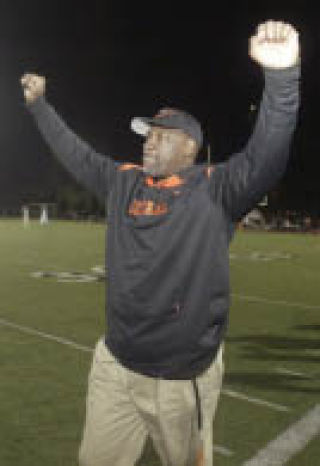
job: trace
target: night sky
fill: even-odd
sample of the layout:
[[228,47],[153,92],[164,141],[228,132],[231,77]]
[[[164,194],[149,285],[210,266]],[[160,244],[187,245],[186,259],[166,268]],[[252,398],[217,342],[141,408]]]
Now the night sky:
[[[211,2],[211,11],[197,2],[179,9],[175,3],[151,3],[145,8],[142,3],[132,2],[121,11],[121,3],[100,1],[80,2],[33,2],[1,0],[0,15],[0,95],[1,101],[0,152],[0,206],[18,205],[27,199],[51,198],[58,187],[71,181],[47,149],[24,105],[19,80],[24,71],[35,72],[47,77],[47,98],[72,129],[96,149],[119,160],[141,161],[141,139],[129,130],[130,119],[134,116],[150,116],[162,106],[180,107],[194,114],[202,123],[206,141],[212,148],[212,158],[216,161],[224,160],[244,145],[251,131],[255,116],[249,112],[250,105],[259,103],[263,86],[261,69],[248,58],[248,37],[254,33],[256,25],[268,19],[284,20],[295,25],[301,34],[302,52],[302,106],[289,165],[280,187],[282,195],[290,207],[302,207],[307,204],[314,209],[319,206],[319,186],[320,150],[318,115],[320,80],[319,56],[320,34],[318,9],[305,6],[307,2],[297,2],[288,7],[265,2],[238,2],[236,8],[224,1],[223,6]],[[204,150],[198,160],[204,160]]]

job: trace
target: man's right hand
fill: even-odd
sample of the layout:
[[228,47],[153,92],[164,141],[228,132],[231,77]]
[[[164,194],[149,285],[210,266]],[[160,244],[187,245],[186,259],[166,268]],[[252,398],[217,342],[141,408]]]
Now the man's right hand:
[[21,84],[23,88],[25,100],[27,104],[30,104],[45,94],[46,81],[45,77],[29,73],[27,73],[22,76],[21,80]]

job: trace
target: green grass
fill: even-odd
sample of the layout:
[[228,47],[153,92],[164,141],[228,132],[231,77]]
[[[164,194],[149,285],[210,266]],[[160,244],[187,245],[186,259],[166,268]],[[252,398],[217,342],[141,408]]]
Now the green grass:
[[[226,366],[225,387],[261,399],[287,406],[291,411],[281,412],[222,395],[214,423],[214,442],[235,452],[231,458],[215,453],[215,466],[240,465],[319,402],[320,388],[320,321],[319,278],[320,236],[312,235],[238,232],[231,248],[231,279],[233,296],[229,330],[226,340],[225,362]],[[39,464],[50,466],[76,466],[84,414],[87,377],[92,354],[4,326],[0,326],[0,388],[0,433],[1,437],[0,466],[29,466]],[[34,221],[25,229],[20,220],[1,220],[0,227],[1,278],[0,283],[0,318],[92,347],[104,330],[105,287],[103,282],[83,283],[60,283],[54,278],[38,279],[31,277],[31,273],[40,270],[89,272],[91,267],[104,264],[105,226],[87,223],[53,222],[44,228]],[[308,446],[289,462],[290,466],[315,466],[319,464],[320,448],[319,438],[312,440]],[[149,440],[138,466],[159,466],[160,462]],[[278,372],[279,367],[313,376],[304,378]]]

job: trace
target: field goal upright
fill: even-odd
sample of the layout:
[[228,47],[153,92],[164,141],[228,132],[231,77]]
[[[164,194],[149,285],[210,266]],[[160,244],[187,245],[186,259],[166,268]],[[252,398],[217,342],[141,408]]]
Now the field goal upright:
[[24,226],[26,227],[30,224],[30,220],[38,219],[41,225],[47,225],[49,222],[49,216],[51,219],[54,215],[56,210],[56,203],[27,203],[22,206],[21,210],[22,214],[22,218]]

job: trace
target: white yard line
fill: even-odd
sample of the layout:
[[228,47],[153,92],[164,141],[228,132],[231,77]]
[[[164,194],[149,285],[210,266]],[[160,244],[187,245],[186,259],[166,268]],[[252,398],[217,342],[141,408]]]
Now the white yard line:
[[255,302],[260,302],[268,304],[279,305],[287,306],[292,307],[297,307],[302,309],[319,310],[320,310],[320,306],[318,305],[311,305],[302,303],[298,303],[286,301],[278,300],[269,300],[265,298],[255,296],[243,295],[233,293],[232,296],[238,299],[243,300]]
[[249,402],[255,404],[268,407],[274,410],[283,412],[287,412],[291,410],[291,409],[285,406],[281,405],[261,399],[253,397],[248,397],[247,395],[228,389],[222,389],[222,394],[233,398],[238,399]]
[[231,456],[235,453],[234,452],[222,446],[218,445],[213,445],[213,451],[214,451],[224,456],[230,457]]
[[312,379],[313,377],[310,375],[305,374],[300,372],[289,370],[285,368],[284,368],[279,367],[274,369],[275,372],[282,374],[290,375],[299,377],[304,378]]
[[66,345],[71,346],[77,349],[88,352],[92,352],[94,350],[88,347],[66,339],[61,337],[59,337],[28,327],[19,325],[11,322],[0,317],[0,325],[12,328],[28,334],[39,336],[43,338],[57,342]]
[[313,408],[302,418],[293,424],[286,430],[263,448],[255,457],[243,463],[243,466],[280,466],[287,463],[294,455],[298,453],[316,436],[320,433],[320,403]]

